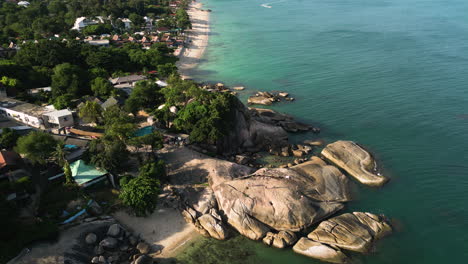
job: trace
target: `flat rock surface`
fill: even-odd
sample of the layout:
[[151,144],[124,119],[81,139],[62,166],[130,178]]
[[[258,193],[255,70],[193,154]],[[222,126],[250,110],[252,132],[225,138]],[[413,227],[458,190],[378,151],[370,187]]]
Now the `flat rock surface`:
[[324,261],[332,263],[338,263],[340,264],[348,262],[348,258],[343,252],[339,250],[323,244],[316,242],[304,237],[303,237],[293,246],[293,251],[297,253]]
[[336,141],[336,142],[329,144],[322,150],[321,155],[334,164],[349,173],[353,177],[363,184],[370,186],[381,186],[386,183],[388,179],[377,174],[376,169],[377,165],[373,157],[365,150],[357,144],[351,141]]

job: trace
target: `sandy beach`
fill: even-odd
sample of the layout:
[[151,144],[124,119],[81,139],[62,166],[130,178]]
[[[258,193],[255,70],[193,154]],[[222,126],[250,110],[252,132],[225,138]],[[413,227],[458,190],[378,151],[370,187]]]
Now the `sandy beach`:
[[210,12],[201,10],[203,4],[199,2],[192,2],[188,11],[192,24],[192,29],[185,31],[189,39],[189,45],[185,48],[184,48],[179,56],[179,60],[176,65],[179,69],[179,72],[184,79],[190,78],[190,74],[191,70],[197,66],[201,59],[203,55],[208,44],[209,35],[210,31],[210,27],[209,22]]
[[186,223],[178,209],[170,208],[166,208],[158,207],[154,213],[146,217],[136,217],[130,215],[124,211],[118,211],[113,216],[122,224],[138,235],[147,242],[150,243],[157,253],[151,255],[156,258],[170,258],[175,256],[179,249],[183,248],[190,241],[200,236],[199,235],[191,224]]

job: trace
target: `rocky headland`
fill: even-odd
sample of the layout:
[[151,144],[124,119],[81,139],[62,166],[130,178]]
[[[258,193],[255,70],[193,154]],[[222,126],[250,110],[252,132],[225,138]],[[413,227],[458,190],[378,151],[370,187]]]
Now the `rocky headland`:
[[[193,175],[193,168],[201,169],[203,176],[198,180],[208,182],[208,186],[178,185],[173,190],[180,198],[180,208],[186,221],[193,224],[200,234],[220,240],[227,239],[234,234],[238,233],[253,240],[258,240],[270,246],[281,248],[291,247],[297,253],[332,263],[348,263],[350,259],[349,251],[364,253],[369,252],[376,240],[390,233],[392,229],[385,217],[365,212],[347,213],[334,217],[352,199],[350,188],[352,182],[346,174],[368,186],[381,186],[388,180],[377,171],[377,163],[370,153],[352,141],[339,141],[326,145],[319,156],[311,156],[313,149],[322,146],[322,141],[308,141],[301,145],[292,145],[288,143],[288,132],[314,131],[313,127],[295,121],[292,117],[266,109],[246,108],[241,102],[236,110],[235,128],[216,146],[218,157],[210,157],[184,147],[171,150],[165,155],[186,156],[187,160],[178,162],[188,166],[178,166],[172,175]],[[254,168],[238,157],[250,156],[259,151],[269,151],[272,155],[301,156],[301,162],[278,168]],[[187,151],[193,153],[189,155],[174,154]],[[309,229],[318,224],[314,231]],[[196,155],[196,159],[188,159]]]

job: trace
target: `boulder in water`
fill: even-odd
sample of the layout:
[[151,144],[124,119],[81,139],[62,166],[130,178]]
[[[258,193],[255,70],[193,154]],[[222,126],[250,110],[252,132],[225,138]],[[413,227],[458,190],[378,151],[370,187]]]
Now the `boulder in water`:
[[348,213],[337,216],[322,222],[319,225],[316,229],[309,233],[308,238],[314,241],[347,250],[365,253],[370,250],[375,240],[382,238],[382,237],[391,233],[392,229],[386,221],[384,217],[369,213],[357,212],[352,213]]
[[336,142],[329,144],[322,150],[321,155],[334,164],[349,173],[353,177],[363,184],[370,186],[380,187],[389,180],[376,172],[377,168],[376,160],[365,150],[357,144],[351,141],[336,141]]

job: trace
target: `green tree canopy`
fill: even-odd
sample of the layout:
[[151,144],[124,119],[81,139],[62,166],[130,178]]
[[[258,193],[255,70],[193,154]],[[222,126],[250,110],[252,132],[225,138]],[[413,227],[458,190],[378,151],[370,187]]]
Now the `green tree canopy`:
[[122,200],[123,204],[133,209],[136,216],[145,216],[151,214],[155,209],[157,204],[157,200],[160,186],[159,181],[152,178],[146,177],[138,177],[131,180],[126,184],[122,188],[119,198]]
[[50,158],[55,149],[57,142],[51,135],[40,131],[34,131],[25,136],[19,138],[15,150],[19,153],[25,155],[25,157],[34,163],[45,164],[47,159]]
[[125,170],[128,160],[129,152],[124,142],[123,142],[117,138],[109,136],[104,136],[104,137],[91,141],[89,148],[84,156],[84,160],[98,167],[103,168],[113,173],[119,173]]
[[157,84],[153,82],[149,81],[139,81],[136,85],[129,97],[125,103],[124,107],[126,111],[136,114],[140,110],[151,110],[155,107],[163,103],[163,97]]
[[98,123],[102,115],[102,108],[97,102],[93,101],[86,101],[84,105],[79,109],[79,117],[83,119],[85,122],[89,122]]
[[53,100],[53,104],[55,109],[63,109],[68,108],[73,106],[72,100],[73,98],[73,96],[69,94],[65,94],[58,96]]
[[69,94],[75,97],[80,95],[84,95],[88,93],[87,77],[86,74],[79,66],[68,63],[64,63],[56,66],[53,71],[51,88],[54,97],[61,96],[59,95]]
[[142,164],[139,169],[139,177],[147,177],[155,179],[160,180],[164,179],[166,175],[165,166],[165,164],[163,160],[158,160],[156,161],[148,161]]
[[96,77],[91,83],[91,89],[93,92],[95,96],[107,97],[111,95],[111,94],[114,90],[114,88],[110,82],[106,79],[101,77]]
[[6,149],[13,149],[16,145],[16,143],[19,137],[20,137],[18,133],[10,128],[4,128],[3,127],[2,132],[0,135],[0,146]]

